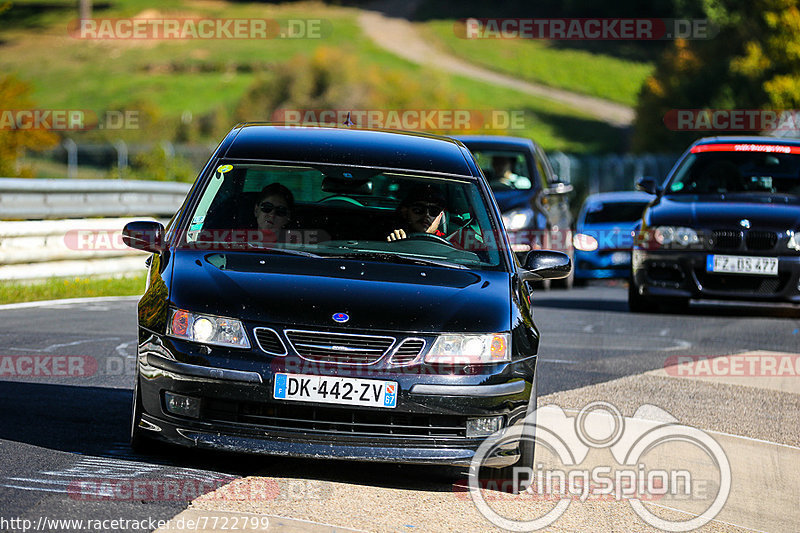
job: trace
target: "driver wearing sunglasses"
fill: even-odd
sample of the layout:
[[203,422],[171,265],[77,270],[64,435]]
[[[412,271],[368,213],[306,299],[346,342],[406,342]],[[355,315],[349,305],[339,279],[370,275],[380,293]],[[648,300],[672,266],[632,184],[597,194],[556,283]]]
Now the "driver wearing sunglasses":
[[442,237],[446,234],[439,229],[444,227],[446,206],[446,201],[441,191],[432,186],[419,186],[412,189],[397,208],[398,227],[387,236],[387,241],[391,242],[405,239],[412,233],[428,233]]
[[273,183],[263,188],[254,207],[254,213],[258,229],[265,233],[270,232],[274,234],[284,229],[289,224],[294,203],[293,195],[287,187],[278,183]]

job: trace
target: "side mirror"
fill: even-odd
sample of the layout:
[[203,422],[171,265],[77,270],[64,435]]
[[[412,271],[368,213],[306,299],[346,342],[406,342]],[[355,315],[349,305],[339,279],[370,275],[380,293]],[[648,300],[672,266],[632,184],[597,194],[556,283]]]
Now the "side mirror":
[[164,226],[158,222],[152,221],[134,221],[125,225],[122,232],[122,239],[125,244],[132,248],[149,252],[157,253],[163,251]]
[[560,182],[551,182],[548,186],[543,192],[547,195],[561,195],[571,193],[574,189],[572,185],[568,183]]
[[656,178],[650,177],[641,177],[636,180],[636,189],[642,191],[646,192],[650,194],[656,195],[660,193],[659,184]]
[[558,251],[542,250],[535,250],[528,253],[523,266],[526,271],[522,276],[534,279],[559,279],[567,277],[570,273],[572,268],[571,258],[566,254]]

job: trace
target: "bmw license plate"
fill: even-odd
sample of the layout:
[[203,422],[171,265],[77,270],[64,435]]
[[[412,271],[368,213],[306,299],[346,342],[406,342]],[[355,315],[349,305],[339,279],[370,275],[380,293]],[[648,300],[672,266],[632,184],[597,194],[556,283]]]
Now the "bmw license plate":
[[706,269],[709,272],[727,273],[750,274],[772,276],[778,276],[778,259],[769,257],[734,256],[728,255],[708,255]]
[[389,408],[393,408],[397,406],[398,384],[393,381],[372,380],[340,377],[279,373],[274,376],[274,398],[282,400],[301,401]]

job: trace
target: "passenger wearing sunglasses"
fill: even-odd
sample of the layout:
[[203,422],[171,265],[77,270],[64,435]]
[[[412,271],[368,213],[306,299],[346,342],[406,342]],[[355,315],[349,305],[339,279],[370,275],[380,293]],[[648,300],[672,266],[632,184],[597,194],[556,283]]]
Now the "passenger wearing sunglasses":
[[437,188],[430,186],[418,186],[411,190],[398,207],[397,211],[398,219],[397,227],[386,238],[388,242],[392,242],[405,239],[412,233],[428,233],[442,237],[446,234],[439,229],[445,227],[445,212],[447,203],[443,195]]
[[254,214],[258,228],[267,240],[278,240],[279,233],[290,223],[294,202],[293,195],[289,189],[280,183],[273,183],[263,188],[254,207]]

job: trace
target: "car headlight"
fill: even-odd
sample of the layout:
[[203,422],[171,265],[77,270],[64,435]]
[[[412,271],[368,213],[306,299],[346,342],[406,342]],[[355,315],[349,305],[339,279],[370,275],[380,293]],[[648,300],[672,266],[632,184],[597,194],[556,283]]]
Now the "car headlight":
[[788,248],[798,251],[800,251],[800,232],[797,232],[790,230],[786,232],[789,237],[787,244]]
[[244,348],[250,348],[250,344],[241,321],[234,319],[210,315],[200,314],[178,309],[172,309],[170,319],[167,326],[167,335],[209,345],[230,346]]
[[590,235],[579,233],[573,237],[573,244],[574,248],[581,251],[590,252],[594,251],[598,249],[598,242],[596,238]]
[[680,246],[687,246],[700,243],[700,239],[696,231],[690,228],[683,227],[663,226],[655,227],[654,233],[654,237],[657,243],[661,245],[665,245],[676,244]]
[[516,231],[528,227],[528,226],[533,218],[533,211],[529,209],[516,209],[503,214],[502,217],[506,229],[510,231]]
[[483,364],[510,361],[510,333],[499,333],[497,334],[443,334],[438,337],[425,357],[425,363],[448,364],[458,365],[463,364]]

